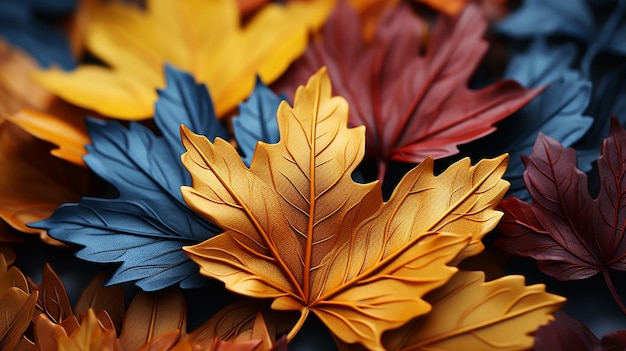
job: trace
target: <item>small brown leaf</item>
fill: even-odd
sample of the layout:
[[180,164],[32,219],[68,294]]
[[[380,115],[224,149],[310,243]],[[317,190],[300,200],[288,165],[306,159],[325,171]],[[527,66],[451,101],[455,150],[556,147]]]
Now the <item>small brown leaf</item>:
[[24,332],[29,326],[35,307],[37,299],[37,292],[29,294],[16,287],[10,287],[0,299],[0,309],[2,316],[0,319],[0,350],[7,351],[11,351],[16,350],[20,343]]
[[39,314],[35,322],[34,331],[35,342],[40,350],[51,351],[58,351],[58,344],[57,340],[62,337],[68,337],[68,333],[62,325],[50,321],[46,314]]
[[74,308],[74,314],[77,315],[84,313],[91,307],[94,311],[99,311],[103,310],[107,312],[117,332],[121,332],[121,327],[124,319],[125,309],[125,304],[124,293],[121,287],[116,285],[105,287],[104,284],[108,278],[101,274],[94,278],[81,294]]
[[47,315],[53,323],[59,323],[72,315],[72,308],[64,285],[56,273],[48,263],[46,263],[43,273],[42,281],[38,288],[39,292],[39,296],[36,308],[39,312]]
[[120,344],[123,351],[134,351],[147,344],[153,339],[165,333],[177,330],[184,333],[186,330],[186,307],[184,297],[178,288],[172,288],[154,293],[139,292],[131,303],[127,311],[120,336]]
[[0,298],[11,288],[16,287],[20,289],[25,292],[29,292],[30,291],[28,283],[26,278],[22,272],[18,268],[14,267],[9,268],[7,263],[4,257],[4,255],[0,254]]

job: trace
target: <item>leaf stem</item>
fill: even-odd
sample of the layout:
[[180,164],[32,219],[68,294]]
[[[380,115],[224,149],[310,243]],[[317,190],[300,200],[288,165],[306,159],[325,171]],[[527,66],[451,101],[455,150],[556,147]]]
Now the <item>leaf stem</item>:
[[296,335],[302,327],[307,318],[309,312],[309,308],[305,308],[301,310],[301,314],[298,320],[294,326],[289,332],[286,338],[288,343],[289,342],[296,336]]
[[611,294],[616,303],[622,312],[622,313],[626,315],[626,307],[623,302],[619,296],[617,291],[613,283],[612,279],[608,270],[603,268],[602,272],[604,279]]

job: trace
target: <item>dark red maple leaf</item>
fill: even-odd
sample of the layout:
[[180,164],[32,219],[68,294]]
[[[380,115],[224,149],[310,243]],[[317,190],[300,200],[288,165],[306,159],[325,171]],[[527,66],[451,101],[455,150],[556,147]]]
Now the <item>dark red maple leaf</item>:
[[371,43],[363,43],[358,15],[347,4],[341,3],[329,19],[318,41],[311,43],[305,54],[293,64],[281,80],[274,85],[276,91],[291,93],[322,65],[327,66],[336,93],[346,98],[350,105],[350,125],[366,125],[366,159],[377,164],[379,179],[383,179],[387,164],[391,161],[417,163],[429,156],[440,158],[458,153],[457,145],[471,141],[495,130],[494,123],[506,117],[530,101],[541,89],[528,90],[512,80],[501,81],[479,90],[470,90],[467,85],[488,46],[483,37],[488,24],[476,6],[470,6],[457,18],[441,16],[432,33],[428,47],[423,47],[427,24],[414,15],[408,6],[396,6],[385,15]]
[[590,194],[587,183],[587,176],[577,168],[576,151],[566,147],[542,133],[538,136],[531,155],[522,159],[526,168],[523,178],[532,199],[532,205],[515,198],[506,199],[499,205],[505,213],[498,228],[502,235],[495,243],[507,252],[514,255],[535,258],[540,270],[559,280],[576,280],[590,277],[598,273],[602,273],[616,301],[626,314],[626,309],[615,291],[609,273],[611,269],[626,271],[626,133],[617,120],[612,118],[610,135],[603,143],[602,154],[597,161],[601,183],[599,192],[595,200]]
[[626,331],[616,331],[606,334],[600,339],[585,325],[562,311],[557,311],[554,315],[555,319],[546,325],[539,327],[535,335],[534,351],[613,351],[624,350],[626,347]]

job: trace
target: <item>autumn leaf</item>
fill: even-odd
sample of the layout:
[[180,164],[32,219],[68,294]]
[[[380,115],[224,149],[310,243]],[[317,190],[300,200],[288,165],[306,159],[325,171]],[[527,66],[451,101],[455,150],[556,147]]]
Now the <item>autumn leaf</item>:
[[[510,154],[510,162],[504,177],[511,185],[508,195],[517,197],[527,202],[530,197],[525,188],[522,177],[524,166],[520,155],[530,154],[539,131],[557,140],[567,147],[572,146],[589,130],[593,121],[585,112],[591,99],[592,85],[580,72],[571,68],[577,53],[574,45],[550,45],[545,38],[537,38],[531,42],[528,51],[513,55],[506,69],[505,76],[516,80],[528,88],[548,87],[527,105],[506,119],[498,123],[498,128],[494,133],[461,147],[461,154],[479,158],[490,157],[506,152]],[[582,171],[589,171],[592,165],[587,163]]]
[[119,340],[122,350],[137,350],[154,338],[171,331],[186,331],[187,311],[184,298],[179,289],[171,288],[154,293],[150,293],[139,292],[133,300],[128,308]]
[[481,250],[480,238],[495,226],[501,214],[493,209],[509,185],[500,179],[506,166],[506,156],[480,162],[472,167],[467,159],[455,164],[436,178],[433,174],[433,160],[428,158],[405,177],[387,203],[383,203],[379,182],[362,184],[352,181],[351,175],[364,155],[364,127],[347,129],[348,105],[342,97],[331,97],[331,86],[326,70],[322,69],[297,91],[293,108],[283,101],[279,107],[277,117],[281,138],[277,144],[258,144],[249,169],[240,161],[236,151],[230,144],[218,138],[212,143],[183,127],[183,143],[188,150],[182,161],[193,176],[193,187],[182,187],[183,196],[192,208],[224,228],[224,233],[195,246],[184,248],[190,257],[200,265],[201,273],[223,281],[228,289],[247,296],[274,299],[272,309],[300,311],[301,317],[287,337],[293,338],[311,310],[344,342],[360,342],[370,349],[382,349],[380,338],[384,331],[401,326],[409,320],[431,310],[421,296],[445,283],[457,269],[445,265],[462,252],[465,256]]
[[626,347],[626,331],[616,331],[606,334],[600,339],[586,326],[579,321],[573,318],[562,311],[559,311],[554,314],[555,320],[543,326],[538,329],[535,338],[534,351],[617,351]]
[[594,200],[587,186],[587,176],[576,167],[576,154],[574,150],[564,148],[556,141],[545,135],[538,136],[531,155],[523,159],[525,164],[524,181],[532,199],[531,205],[516,198],[508,198],[500,204],[505,213],[499,228],[501,233],[498,243],[506,252],[514,255],[535,258],[541,271],[559,280],[575,280],[588,278],[601,272],[621,309],[626,313],[626,309],[613,289],[609,270],[626,270],[626,247],[621,239],[624,229],[626,212],[622,210],[624,187],[623,177],[626,161],[622,155],[626,147],[626,132],[614,118],[611,123],[611,134],[604,142],[601,156],[598,160],[598,169],[601,181],[600,191]]
[[15,351],[22,340],[22,335],[30,323],[37,299],[37,292],[30,294],[17,287],[10,287],[0,298],[0,311],[2,311],[2,317],[0,320],[0,350]]
[[156,104],[155,119],[160,135],[136,122],[131,122],[128,128],[116,121],[86,120],[92,144],[87,146],[89,154],[83,158],[90,169],[117,189],[119,196],[113,199],[107,198],[84,197],[77,203],[67,203],[57,209],[52,216],[42,221],[28,224],[34,228],[46,229],[54,239],[85,246],[76,253],[79,258],[97,262],[123,262],[111,278],[110,284],[133,281],[144,290],[155,291],[177,283],[184,287],[197,287],[206,285],[206,279],[198,274],[196,265],[181,250],[182,246],[200,242],[220,232],[215,226],[192,211],[183,200],[179,187],[191,181],[178,156],[184,152],[180,139],[179,127],[181,123],[189,124],[209,135],[227,137],[229,130],[216,118],[206,87],[195,82],[191,75],[166,65],[167,88],[159,91],[160,97]]
[[101,326],[95,313],[92,309],[89,309],[86,316],[82,320],[80,327],[75,332],[68,336],[60,335],[58,339],[58,351],[116,351],[120,350],[118,342],[114,330],[104,328]]
[[369,165],[378,170],[378,179],[383,180],[387,166],[392,161],[418,163],[428,157],[441,158],[458,153],[457,145],[479,138],[494,131],[493,123],[503,119],[530,101],[540,90],[527,90],[514,81],[506,80],[498,82],[480,90],[470,90],[467,85],[488,46],[482,38],[488,24],[475,6],[469,6],[458,18],[440,17],[434,29],[427,49],[421,46],[424,23],[405,6],[397,6],[385,16],[371,44],[362,44],[357,14],[346,5],[340,4],[323,28],[323,40],[311,44],[304,56],[295,62],[287,73],[275,86],[275,90],[289,92],[322,65],[326,65],[338,94],[345,97],[350,105],[350,125],[355,126],[366,125],[366,157]]
[[543,284],[539,284],[528,286],[524,285],[524,277],[510,275],[485,283],[484,272],[470,272],[460,271],[448,283],[428,296],[427,300],[432,306],[431,312],[384,336],[386,350],[503,350],[523,350],[532,348],[534,340],[533,334],[539,326],[553,319],[552,314],[565,302],[565,298],[547,293]]
[[236,0],[201,1],[148,0],[146,12],[132,5],[117,1],[101,3],[93,11],[93,16],[87,29],[87,48],[112,68],[85,64],[68,73],[53,69],[37,74],[38,81],[59,96],[77,105],[94,110],[104,115],[133,120],[150,118],[153,113],[153,104],[156,99],[155,88],[164,86],[163,64],[167,62],[193,74],[198,81],[209,84],[217,113],[221,117],[251,93],[257,72],[265,82],[273,82],[306,48],[309,30],[320,26],[325,19],[331,5],[331,1],[293,2],[283,6],[275,3],[264,6],[242,27],[239,20]]

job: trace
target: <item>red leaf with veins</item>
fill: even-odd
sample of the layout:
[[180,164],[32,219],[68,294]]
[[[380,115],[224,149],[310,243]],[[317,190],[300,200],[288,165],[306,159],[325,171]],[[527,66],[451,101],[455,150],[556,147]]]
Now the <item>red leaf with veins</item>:
[[602,272],[611,289],[609,269],[626,271],[626,243],[625,239],[626,217],[626,133],[617,120],[612,119],[610,136],[603,142],[602,155],[597,161],[601,184],[597,198],[593,199],[588,190],[586,175],[577,168],[576,155],[574,149],[565,149],[556,141],[545,135],[539,135],[531,155],[523,158],[526,167],[524,180],[533,201],[531,205],[516,198],[509,198],[500,203],[505,214],[499,226],[502,236],[496,243],[511,254],[534,258],[543,272],[560,280],[573,280],[587,278]]
[[366,125],[366,158],[378,165],[379,179],[383,179],[387,164],[391,161],[417,163],[429,156],[440,158],[458,153],[457,145],[471,141],[494,131],[493,124],[519,109],[539,93],[540,89],[528,90],[512,80],[501,81],[480,90],[470,90],[467,85],[488,46],[483,37],[487,24],[478,7],[470,6],[457,18],[441,17],[436,24],[428,48],[422,47],[427,24],[412,13],[408,6],[397,6],[385,15],[372,42],[368,44],[362,42],[358,16],[347,4],[341,3],[329,19],[318,41],[311,44],[303,57],[296,61],[281,80],[274,85],[276,91],[291,93],[322,65],[327,66],[336,94],[344,96],[350,104],[350,125]]

